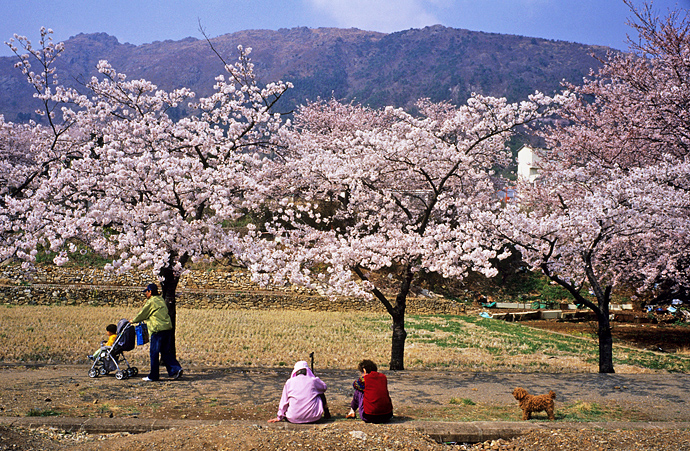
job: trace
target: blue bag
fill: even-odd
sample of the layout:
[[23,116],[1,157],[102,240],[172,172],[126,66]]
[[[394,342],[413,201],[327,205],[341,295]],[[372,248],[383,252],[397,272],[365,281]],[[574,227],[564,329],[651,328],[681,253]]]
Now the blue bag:
[[143,345],[149,342],[149,334],[148,329],[145,323],[141,322],[135,326],[136,340],[136,344],[139,346]]

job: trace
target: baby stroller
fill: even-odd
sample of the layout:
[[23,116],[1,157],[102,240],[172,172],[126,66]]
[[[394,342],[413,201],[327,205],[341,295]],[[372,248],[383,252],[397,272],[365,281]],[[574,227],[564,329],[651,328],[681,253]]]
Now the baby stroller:
[[[112,347],[101,347],[101,351],[99,355],[93,363],[88,373],[89,377],[95,378],[106,375],[114,371],[116,379],[120,380],[135,376],[139,373],[137,367],[130,367],[129,363],[125,357],[123,352],[132,350],[135,346],[135,329],[127,319],[121,319],[117,325],[115,342]],[[127,365],[124,369],[122,363]]]

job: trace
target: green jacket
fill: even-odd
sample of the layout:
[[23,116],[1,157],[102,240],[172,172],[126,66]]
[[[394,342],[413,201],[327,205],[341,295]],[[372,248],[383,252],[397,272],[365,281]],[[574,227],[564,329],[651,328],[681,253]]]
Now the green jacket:
[[172,329],[172,324],[166,304],[162,297],[158,295],[150,297],[140,311],[132,321],[134,323],[145,321],[148,329],[150,333],[154,333]]

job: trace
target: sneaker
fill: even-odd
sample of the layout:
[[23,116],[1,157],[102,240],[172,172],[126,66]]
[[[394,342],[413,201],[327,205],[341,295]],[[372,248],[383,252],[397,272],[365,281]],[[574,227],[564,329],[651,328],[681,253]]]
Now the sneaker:
[[173,375],[173,379],[176,380],[180,378],[183,374],[183,370],[181,368],[178,372]]
[[347,414],[345,418],[348,419],[354,419],[356,418],[356,414],[352,408],[348,414]]
[[143,376],[142,381],[150,382],[151,381],[156,381],[152,379],[147,376],[145,377],[144,378]]

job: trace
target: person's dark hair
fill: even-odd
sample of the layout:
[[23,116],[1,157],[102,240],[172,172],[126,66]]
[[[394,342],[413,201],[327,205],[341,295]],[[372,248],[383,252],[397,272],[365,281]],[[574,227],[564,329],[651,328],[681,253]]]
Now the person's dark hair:
[[152,284],[148,284],[144,291],[144,292],[149,291],[150,291],[153,296],[154,294],[154,296],[159,294],[158,290],[158,286],[154,283],[150,283]]
[[373,361],[365,359],[361,361],[358,365],[358,369],[360,372],[364,370],[368,373],[372,372],[377,371],[377,366]]
[[112,333],[112,334],[116,334],[117,332],[117,326],[114,324],[110,324],[106,326],[106,331]]
[[304,368],[301,369],[294,373],[295,376],[302,375],[307,375],[307,370]]

